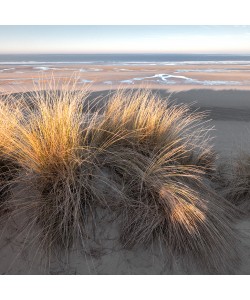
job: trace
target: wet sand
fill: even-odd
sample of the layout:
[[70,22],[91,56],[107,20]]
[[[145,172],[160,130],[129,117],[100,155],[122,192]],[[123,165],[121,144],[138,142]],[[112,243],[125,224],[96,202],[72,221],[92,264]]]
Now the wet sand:
[[121,87],[134,88],[144,86],[157,89],[167,89],[173,91],[177,91],[195,89],[202,89],[206,88],[219,90],[224,89],[241,89],[250,90],[250,65],[232,64],[212,64],[168,65],[153,65],[149,64],[141,65],[104,65],[64,64],[54,65],[46,64],[33,66],[29,65],[0,65],[0,91],[5,92],[19,92],[31,90],[37,87],[40,82],[44,84],[52,77],[67,81],[70,78],[77,78],[77,85],[79,89],[86,84],[90,85],[92,90],[106,90]]

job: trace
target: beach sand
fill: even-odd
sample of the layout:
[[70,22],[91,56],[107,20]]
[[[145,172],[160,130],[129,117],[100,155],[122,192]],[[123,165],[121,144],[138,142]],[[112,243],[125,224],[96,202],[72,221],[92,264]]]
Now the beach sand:
[[[205,89],[184,89],[180,91],[167,90],[166,88],[154,90],[164,98],[169,98],[177,103],[190,103],[194,109],[208,112],[207,120],[212,120],[208,123],[214,127],[210,134],[214,137],[214,146],[219,156],[219,162],[229,162],[232,158],[237,156],[241,150],[250,152],[250,91],[230,89],[225,90]],[[100,245],[95,245],[90,249],[95,250],[96,257],[89,257],[86,252],[73,251],[71,254],[67,263],[60,258],[51,261],[50,270],[50,274],[178,274],[189,273],[196,274],[197,270],[186,270],[179,266],[177,261],[174,265],[169,265],[167,258],[168,253],[161,249],[153,246],[150,250],[140,249],[129,251],[121,250],[116,242],[117,230],[117,223],[110,224],[100,225],[100,232],[97,233],[100,238]],[[26,249],[21,253],[23,242],[26,236],[19,236],[14,243],[8,240],[10,230],[15,230],[14,224],[12,229],[5,228],[1,235],[1,242],[0,252],[1,258],[0,269],[0,273],[17,274],[43,274],[47,269],[42,265],[38,254],[32,249]],[[250,247],[250,220],[245,219],[236,225],[244,235],[243,242],[248,247]],[[250,251],[244,248],[243,263],[237,272],[240,274],[250,274]],[[112,89],[102,91],[95,91],[90,97],[101,96],[105,98]],[[236,79],[230,76],[230,79]]]
[[166,89],[172,91],[180,91],[194,89],[204,89],[204,88],[220,90],[225,89],[241,89],[250,90],[250,66],[238,64],[226,65],[222,64],[209,64],[167,65],[153,65],[149,64],[145,65],[94,65],[64,64],[55,65],[47,64],[42,66],[18,65],[0,65],[0,92],[21,92],[30,90],[37,86],[39,81],[44,83],[52,77],[66,80],[72,77],[77,77],[78,81],[77,87],[80,88],[85,84],[91,85],[91,89],[97,91],[121,88],[136,88],[146,86],[153,89]]

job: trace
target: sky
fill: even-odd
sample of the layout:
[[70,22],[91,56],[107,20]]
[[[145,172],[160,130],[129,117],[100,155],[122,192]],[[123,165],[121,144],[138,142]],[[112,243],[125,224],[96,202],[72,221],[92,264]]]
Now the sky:
[[191,53],[226,54],[250,54],[250,26],[246,25],[222,26],[208,25],[182,25],[178,26],[172,25],[160,26],[145,25],[147,26],[119,25],[105,26],[95,25],[70,26],[68,25],[56,26],[12,25],[14,26],[0,25],[0,54],[27,54],[31,53],[38,54],[57,53],[131,53]]

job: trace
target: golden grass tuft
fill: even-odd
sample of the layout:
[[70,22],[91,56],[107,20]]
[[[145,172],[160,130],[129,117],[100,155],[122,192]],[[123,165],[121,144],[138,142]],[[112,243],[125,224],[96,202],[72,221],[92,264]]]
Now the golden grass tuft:
[[38,197],[10,201],[15,207],[15,213],[21,212],[29,216],[29,224],[37,224],[42,232],[38,236],[41,245],[50,250],[56,247],[67,250],[81,239],[89,238],[90,234],[87,230],[89,219],[94,219],[94,211],[99,207],[110,209],[121,221],[121,243],[126,249],[139,245],[149,245],[159,239],[166,249],[166,255],[171,252],[177,257],[191,257],[207,273],[232,273],[237,263],[236,237],[232,225],[234,217],[233,208],[214,191],[210,178],[215,170],[215,157],[209,136],[209,129],[204,122],[204,115],[196,112],[191,112],[188,105],[178,105],[164,101],[148,91],[125,92],[120,90],[105,103],[96,101],[94,109],[88,105],[86,91],[76,91],[72,89],[38,91],[31,94],[28,98],[1,104],[0,119],[5,121],[0,124],[1,155],[19,168],[15,183],[22,182],[39,192]]
[[[84,91],[75,93],[65,90],[59,93],[53,90],[47,93],[42,91],[35,92],[27,99],[21,98],[16,105],[17,109],[13,111],[11,105],[9,105],[9,111],[3,108],[0,112],[1,118],[7,120],[10,125],[0,124],[5,127],[0,128],[1,136],[6,142],[2,144],[2,152],[6,157],[20,168],[20,177],[14,181],[25,182],[28,186],[32,186],[40,192],[40,199],[36,199],[31,203],[24,198],[24,201],[14,202],[17,210],[25,210],[31,213],[36,222],[41,225],[43,240],[49,245],[55,243],[60,243],[63,247],[68,248],[71,240],[74,240],[75,231],[81,231],[80,222],[82,212],[81,205],[80,192],[81,184],[77,184],[79,170],[83,157],[81,156],[82,144],[82,125],[85,121],[86,117],[82,108],[83,103],[81,99],[87,93]],[[30,106],[30,100],[32,100],[32,106]]]

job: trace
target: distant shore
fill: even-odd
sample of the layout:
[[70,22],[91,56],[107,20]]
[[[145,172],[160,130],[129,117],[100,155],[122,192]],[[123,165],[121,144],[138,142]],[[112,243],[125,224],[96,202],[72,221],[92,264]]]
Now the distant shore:
[[222,90],[226,89],[245,90],[250,90],[250,65],[232,64],[198,64],[158,65],[147,64],[143,65],[106,65],[90,64],[86,65],[82,64],[59,64],[54,65],[49,63],[42,65],[14,65],[0,64],[0,91],[10,92],[17,91],[28,91],[37,87],[40,83],[45,84],[52,76],[55,78],[66,79],[70,78],[77,79],[77,87],[80,88],[87,84],[92,90],[96,91],[123,88],[130,88],[147,87],[153,89],[166,89],[174,92],[183,90],[202,89],[209,89]]
[[16,64],[0,64],[0,93],[12,93],[27,92],[40,89],[49,89],[51,78],[60,79],[63,87],[64,78],[67,83],[70,77],[74,83],[76,89],[87,89],[92,91],[91,98],[103,97],[120,88],[127,89],[148,88],[158,93],[164,98],[168,97],[173,101],[192,104],[193,109],[209,112],[208,117],[214,127],[212,134],[214,138],[215,148],[221,155],[227,157],[235,154],[241,149],[250,149],[249,129],[250,125],[250,63],[211,63],[207,62],[188,64],[182,62],[174,65],[153,64],[149,63],[139,64],[83,64],[72,63],[68,64],[59,64],[47,63],[35,65]]

